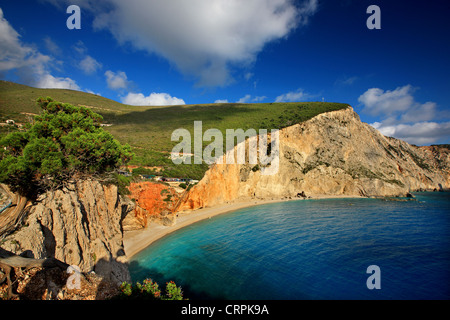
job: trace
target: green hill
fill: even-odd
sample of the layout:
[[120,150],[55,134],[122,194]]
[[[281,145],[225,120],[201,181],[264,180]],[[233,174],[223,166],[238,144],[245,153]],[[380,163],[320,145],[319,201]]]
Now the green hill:
[[[129,106],[92,94],[77,91],[60,89],[39,89],[0,80],[0,120],[3,124],[8,118],[19,122],[25,122],[31,118],[26,113],[36,114],[40,112],[34,101],[40,96],[50,96],[56,101],[66,102],[75,105],[83,105],[102,115],[105,123],[111,125],[105,128],[111,133],[122,143],[127,143],[131,145],[136,156],[131,164],[146,166],[162,166],[173,170],[171,174],[176,174],[183,166],[176,168],[167,155],[178,142],[171,142],[171,133],[178,128],[185,128],[193,134],[194,121],[202,121],[203,127],[203,132],[210,128],[216,128],[222,131],[225,137],[226,129],[273,129],[280,129],[309,119],[320,113],[346,108],[348,104],[316,102],[239,104],[235,103],[171,106],[156,107],[152,106]],[[185,165],[180,175],[200,177],[206,169],[205,165]],[[208,145],[209,141],[203,144]]]

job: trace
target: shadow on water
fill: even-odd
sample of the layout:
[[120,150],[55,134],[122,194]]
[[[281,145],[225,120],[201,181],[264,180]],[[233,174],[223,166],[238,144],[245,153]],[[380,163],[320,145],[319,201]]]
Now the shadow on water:
[[146,279],[151,279],[155,282],[157,282],[161,290],[164,291],[167,282],[174,281],[177,286],[182,288],[183,297],[192,300],[224,300],[226,299],[224,295],[212,295],[206,292],[196,290],[186,283],[183,279],[175,277],[176,278],[169,278],[157,270],[153,268],[149,268],[145,267],[137,261],[131,261],[128,267],[129,267],[130,273],[133,275],[132,279],[133,285],[137,282],[141,282]]

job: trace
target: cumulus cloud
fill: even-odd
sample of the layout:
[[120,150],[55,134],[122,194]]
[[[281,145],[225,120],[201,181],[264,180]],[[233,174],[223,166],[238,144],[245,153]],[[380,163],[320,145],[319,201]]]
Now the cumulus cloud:
[[[79,0],[66,1],[66,3],[77,4],[84,8],[95,12],[94,29],[110,31],[120,44],[125,45],[131,44],[134,48],[159,55],[170,61],[184,74],[193,77],[199,86],[222,86],[234,81],[230,69],[243,66],[247,67],[255,61],[258,54],[266,44],[272,41],[285,38],[293,30],[308,23],[308,19],[318,10],[318,0],[304,0],[298,3],[291,0],[173,0],[169,1],[151,0],[105,0],[101,1]],[[55,4],[55,0],[46,0]]]
[[295,91],[292,91],[281,95],[277,97],[276,96],[275,102],[295,102],[304,101],[310,99],[312,96],[304,91],[304,90],[300,88]]
[[183,105],[185,104],[184,100],[173,97],[166,93],[152,93],[148,96],[144,96],[144,94],[140,93],[129,93],[121,99],[124,104],[139,106],[155,106],[178,105]]
[[412,95],[413,89],[411,85],[407,85],[405,86],[396,88],[396,89],[391,91],[389,90],[385,91],[379,88],[371,88],[358,98],[358,101],[364,104],[364,111],[374,116],[379,115],[387,115],[408,110],[415,103]]
[[92,57],[88,55],[83,59],[82,59],[80,63],[79,62],[79,67],[84,73],[89,75],[94,73],[98,70],[102,68],[102,64]]
[[49,74],[47,74],[39,78],[37,83],[37,87],[42,88],[68,89],[77,90],[81,90],[79,86],[77,85],[75,81],[69,78],[59,77],[55,77]]
[[379,130],[382,134],[402,139],[410,143],[421,145],[434,143],[450,137],[450,122],[442,122],[444,113],[439,111],[436,103],[432,102],[421,103],[416,101],[413,94],[416,89],[410,85],[406,85],[392,90],[383,90],[379,88],[372,88],[368,90],[357,99],[363,106],[363,112],[367,113],[373,116],[379,116],[381,120],[370,124],[375,128]]
[[114,72],[110,70],[105,71],[105,75],[108,87],[109,88],[113,90],[121,90],[126,89],[128,88],[130,83],[127,78],[127,76],[125,72],[121,71]]
[[[18,76],[25,84],[42,88],[64,88],[78,90],[80,89],[74,80],[68,78],[56,77],[50,74],[49,67],[50,62],[54,63],[54,59],[47,55],[42,54],[34,47],[21,42],[19,33],[14,29],[4,17],[2,9],[0,7],[0,73],[5,73],[9,71],[15,71]],[[47,46],[51,42],[47,41]]]
[[380,131],[384,135],[398,138],[413,144],[420,145],[432,144],[435,143],[443,138],[446,138],[448,144],[448,137],[450,137],[450,122],[436,123],[438,122],[420,122],[412,124],[407,124],[385,125],[379,122],[371,123],[371,125]]

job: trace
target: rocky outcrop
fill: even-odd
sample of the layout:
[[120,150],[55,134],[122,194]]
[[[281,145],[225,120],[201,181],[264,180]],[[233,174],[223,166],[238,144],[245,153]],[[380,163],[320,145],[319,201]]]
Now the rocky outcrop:
[[62,189],[46,193],[40,196],[34,204],[28,207],[27,217],[21,228],[3,239],[1,243],[1,247],[14,253],[38,259],[53,257],[70,265],[78,266],[82,272],[89,272],[93,271],[105,279],[118,283],[125,281],[130,281],[130,277],[122,241],[122,219],[130,210],[129,204],[123,201],[119,195],[115,185],[103,185],[99,182],[94,180],[84,180],[71,183]]
[[386,137],[369,125],[360,121],[359,116],[349,107],[345,109],[321,114],[305,122],[282,129],[279,133],[279,171],[273,175],[261,175],[260,166],[248,164],[214,164],[199,183],[191,189],[190,193],[179,207],[180,211],[216,205],[243,198],[278,198],[295,197],[303,192],[307,196],[405,196],[408,192],[418,190],[449,189],[450,185],[450,157],[448,149],[436,147],[417,147],[397,139]]
[[162,183],[147,181],[143,182],[132,182],[128,188],[130,192],[129,198],[135,203],[135,207],[126,217],[123,223],[123,227],[124,231],[129,231],[141,229],[146,227],[150,221],[157,221],[164,225],[172,225],[175,221],[175,217],[172,213],[174,206],[179,201],[179,193],[172,187]]

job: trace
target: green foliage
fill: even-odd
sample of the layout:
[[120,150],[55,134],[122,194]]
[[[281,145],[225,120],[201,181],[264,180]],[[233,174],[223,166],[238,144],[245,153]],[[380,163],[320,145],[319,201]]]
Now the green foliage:
[[172,281],[171,281],[166,284],[166,295],[164,299],[165,300],[183,300],[183,294],[181,288],[182,287],[177,287],[175,283]]
[[154,300],[183,300],[183,295],[181,287],[177,287],[173,281],[167,282],[166,287],[165,294],[162,294],[161,290],[156,282],[153,282],[152,279],[145,279],[142,284],[138,282],[133,286],[132,284],[125,282],[122,283],[120,287],[120,295],[116,298],[123,299],[138,299],[145,300],[143,299]]
[[131,194],[131,193],[127,187],[128,187],[133,180],[135,178],[128,176],[128,177],[117,173],[113,173],[111,183],[117,186],[118,188],[118,193],[121,195],[127,195]]
[[103,130],[99,125],[104,118],[85,107],[77,107],[64,103],[56,102],[48,98],[38,98],[37,102],[44,112],[34,118],[34,124],[26,131],[10,133],[0,141],[0,181],[9,185],[12,189],[26,195],[35,194],[48,188],[56,188],[62,185],[64,181],[78,174],[99,174],[112,171],[130,160],[133,155],[129,145],[122,146],[110,133]]
[[[129,165],[146,166],[158,166],[163,168],[161,175],[182,178],[201,179],[208,168],[207,164],[186,164],[174,165],[170,158],[170,151],[179,142],[170,140],[173,131],[179,128],[187,129],[193,138],[194,130],[194,121],[202,121],[203,131],[213,128],[219,129],[225,138],[227,129],[241,129],[245,131],[251,128],[257,131],[261,129],[280,129],[309,119],[321,113],[331,111],[345,109],[349,104],[337,103],[313,102],[272,103],[241,104],[237,103],[172,106],[129,106],[98,96],[78,91],[59,89],[37,89],[0,80],[0,93],[1,97],[0,120],[12,119],[24,123],[29,116],[22,113],[36,113],[40,110],[30,102],[37,95],[50,95],[61,101],[65,101],[73,104],[84,105],[98,113],[104,118],[105,122],[112,125],[104,128],[122,143],[127,143],[131,145],[136,156],[130,161]],[[3,132],[1,130],[12,131],[8,126],[0,129],[0,136]],[[203,142],[203,148],[210,143]]]
[[157,172],[151,169],[146,168],[142,167],[139,167],[132,170],[132,172],[133,175],[156,175]]

